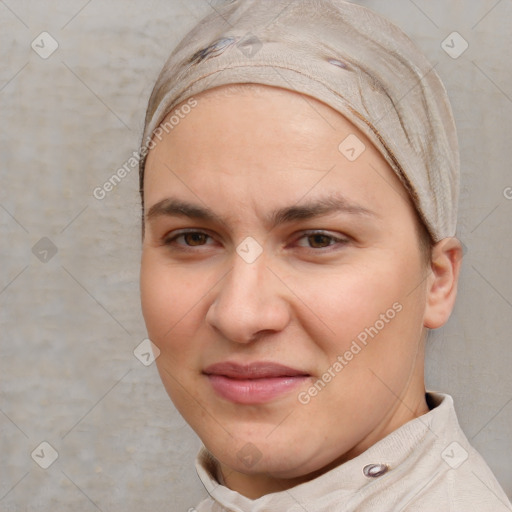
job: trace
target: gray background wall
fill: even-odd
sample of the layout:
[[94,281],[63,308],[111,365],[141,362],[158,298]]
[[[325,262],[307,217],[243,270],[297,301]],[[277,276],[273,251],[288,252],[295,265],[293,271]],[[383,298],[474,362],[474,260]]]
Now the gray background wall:
[[[0,0],[0,237],[0,511],[187,511],[205,494],[192,466],[198,440],[172,406],[161,385],[154,365],[145,367],[132,352],[146,336],[138,299],[139,215],[136,168],[101,201],[91,195],[137,150],[145,107],[154,80],[171,48],[200,17],[212,9],[207,0],[88,1],[84,0]],[[452,100],[461,142],[462,178],[459,236],[467,248],[456,309],[448,325],[431,336],[427,369],[428,387],[452,393],[465,432],[493,469],[508,494],[512,497],[512,378],[511,373],[512,275],[510,271],[512,195],[511,151],[512,111],[512,70],[510,64],[512,5],[511,0],[428,0],[360,1],[395,21],[425,51],[444,80]],[[449,57],[440,44],[455,30],[470,44],[459,58]],[[35,38],[40,52],[50,50],[52,41],[35,37],[46,30],[58,43],[58,49],[45,60],[30,47]],[[50,462],[51,451],[40,442],[51,443],[59,457],[46,471],[36,463]],[[454,41],[452,52],[461,51],[461,42]]]

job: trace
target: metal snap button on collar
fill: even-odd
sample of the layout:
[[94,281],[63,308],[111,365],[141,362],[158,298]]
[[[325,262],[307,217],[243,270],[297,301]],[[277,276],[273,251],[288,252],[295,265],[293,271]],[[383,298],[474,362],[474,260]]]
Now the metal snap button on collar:
[[367,464],[363,469],[363,473],[366,477],[373,478],[379,477],[385,474],[389,470],[389,466],[385,464]]

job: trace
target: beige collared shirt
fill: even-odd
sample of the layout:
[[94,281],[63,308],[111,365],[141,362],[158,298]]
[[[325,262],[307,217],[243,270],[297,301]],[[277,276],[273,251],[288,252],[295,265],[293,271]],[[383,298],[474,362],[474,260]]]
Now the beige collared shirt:
[[512,511],[512,506],[484,460],[469,443],[459,425],[451,396],[429,392],[428,397],[432,408],[428,413],[407,423],[355,458],[310,481],[281,492],[272,493],[255,500],[249,499],[219,483],[215,476],[211,455],[202,447],[195,461],[197,472],[210,496],[194,509],[198,512],[371,512],[466,512],[470,511],[487,512]]

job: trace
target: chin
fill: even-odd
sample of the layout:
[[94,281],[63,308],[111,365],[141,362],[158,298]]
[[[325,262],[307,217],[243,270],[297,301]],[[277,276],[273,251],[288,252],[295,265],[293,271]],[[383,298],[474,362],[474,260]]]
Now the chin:
[[262,474],[279,479],[296,479],[319,471],[326,466],[333,462],[332,453],[327,458],[318,456],[320,447],[314,445],[304,446],[304,439],[307,439],[307,434],[299,436],[302,441],[285,442],[285,437],[289,440],[294,438],[293,434],[281,436],[281,439],[277,438],[272,442],[268,439],[268,431],[260,435],[236,436],[236,441],[231,438],[219,443],[219,439],[202,439],[206,447],[214,456],[219,461],[233,470],[242,473],[251,475]]

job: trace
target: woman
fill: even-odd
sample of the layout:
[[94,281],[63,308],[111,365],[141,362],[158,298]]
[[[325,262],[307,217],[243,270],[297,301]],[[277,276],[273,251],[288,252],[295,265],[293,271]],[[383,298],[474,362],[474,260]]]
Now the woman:
[[472,448],[458,425],[451,396],[424,391],[424,346],[428,330],[442,326],[448,320],[455,300],[463,250],[455,237],[459,173],[457,137],[449,103],[442,82],[426,59],[400,30],[368,9],[338,0],[287,2],[241,0],[229,3],[200,22],[174,50],[157,81],[149,102],[141,152],[140,179],[143,209],[142,306],[149,335],[159,352],[156,365],[173,403],[205,444],[197,458],[197,471],[210,496],[196,510],[264,511],[390,510],[510,510],[510,504],[483,459]]

